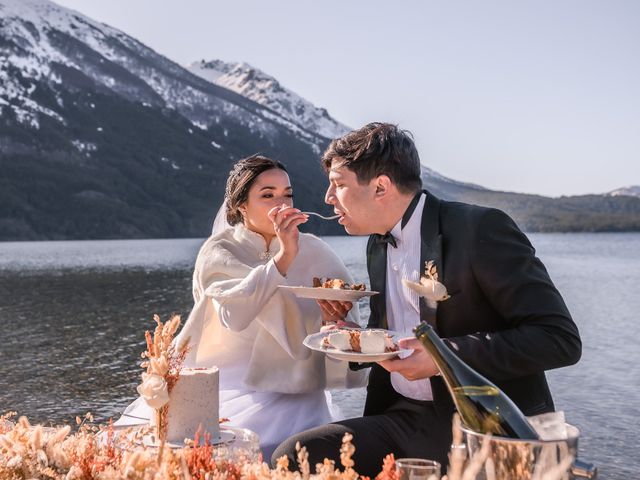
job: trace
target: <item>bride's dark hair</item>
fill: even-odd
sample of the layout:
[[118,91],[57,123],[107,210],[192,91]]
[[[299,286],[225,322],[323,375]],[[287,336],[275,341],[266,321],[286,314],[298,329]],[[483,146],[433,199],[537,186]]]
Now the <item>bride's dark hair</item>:
[[226,213],[227,222],[232,226],[242,222],[243,218],[239,208],[242,205],[247,201],[249,191],[258,176],[265,171],[276,168],[280,169],[287,172],[286,167],[280,162],[267,157],[256,154],[241,160],[237,162],[229,173],[226,186],[225,195],[227,208]]

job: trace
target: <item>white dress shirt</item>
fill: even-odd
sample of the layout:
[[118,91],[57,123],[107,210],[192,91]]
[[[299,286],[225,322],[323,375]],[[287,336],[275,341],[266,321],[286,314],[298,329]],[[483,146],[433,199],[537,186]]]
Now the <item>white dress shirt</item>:
[[[387,244],[386,302],[387,322],[390,330],[413,336],[412,330],[420,323],[419,296],[402,284],[402,278],[418,282],[423,268],[420,264],[421,246],[421,225],[422,213],[425,206],[426,196],[423,192],[407,224],[402,228],[400,220],[390,232],[397,242],[397,248]],[[424,401],[433,399],[430,382],[426,379],[411,381],[396,372],[391,372],[391,383],[396,391],[407,398]]]

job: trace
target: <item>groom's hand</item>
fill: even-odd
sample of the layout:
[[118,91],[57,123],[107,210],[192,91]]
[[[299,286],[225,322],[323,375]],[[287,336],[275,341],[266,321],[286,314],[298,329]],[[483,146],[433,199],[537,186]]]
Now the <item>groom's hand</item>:
[[427,351],[417,338],[407,338],[398,340],[398,346],[402,349],[414,349],[413,353],[404,359],[397,358],[378,362],[383,368],[390,372],[397,372],[410,381],[429,378],[438,373],[438,369]]

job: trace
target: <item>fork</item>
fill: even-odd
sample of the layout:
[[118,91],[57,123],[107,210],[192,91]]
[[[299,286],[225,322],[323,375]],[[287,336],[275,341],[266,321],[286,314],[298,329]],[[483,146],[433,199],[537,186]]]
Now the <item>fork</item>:
[[308,211],[306,212],[300,212],[303,214],[309,215],[313,215],[325,220],[332,220],[336,219],[340,217],[341,216],[337,214],[332,216],[325,216],[315,212]]

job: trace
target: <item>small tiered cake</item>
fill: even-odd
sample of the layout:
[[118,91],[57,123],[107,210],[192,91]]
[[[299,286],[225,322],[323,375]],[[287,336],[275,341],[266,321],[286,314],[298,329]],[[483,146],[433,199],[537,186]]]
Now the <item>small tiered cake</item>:
[[167,441],[182,444],[185,439],[193,439],[197,430],[201,425],[201,439],[205,432],[211,435],[211,442],[220,440],[219,413],[219,371],[217,367],[209,368],[182,368],[180,372],[179,377],[169,396],[167,423]]

